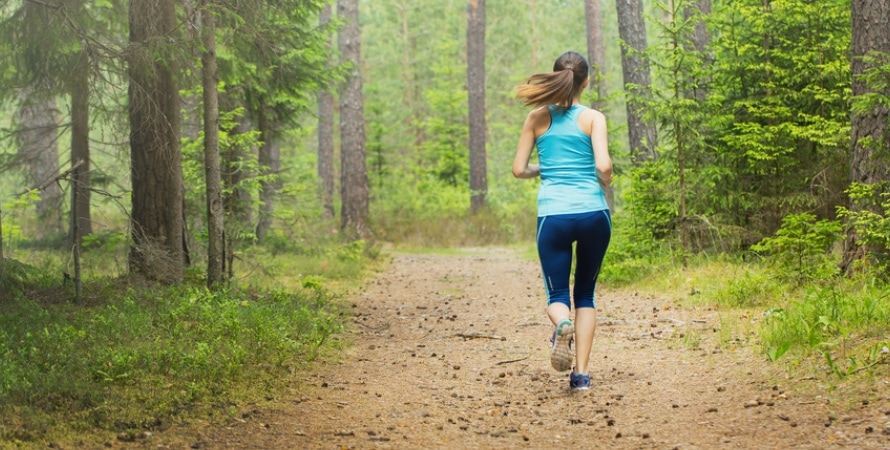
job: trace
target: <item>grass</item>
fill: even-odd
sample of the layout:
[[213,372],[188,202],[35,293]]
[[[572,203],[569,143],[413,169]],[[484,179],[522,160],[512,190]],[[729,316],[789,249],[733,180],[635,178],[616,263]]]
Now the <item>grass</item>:
[[[817,377],[833,389],[840,384],[869,383],[869,379],[890,372],[890,308],[890,291],[885,283],[874,277],[862,276],[855,278],[828,276],[801,281],[799,277],[790,277],[769,260],[748,260],[700,255],[687,260],[686,267],[667,250],[661,256],[629,261],[611,260],[617,267],[604,266],[600,281],[605,285],[618,288],[629,287],[648,294],[664,296],[687,307],[714,309],[719,313],[720,323],[716,336],[717,344],[728,349],[747,348],[782,367],[793,377]],[[679,344],[688,346],[698,344],[699,337],[689,332]],[[632,268],[645,264],[647,268],[636,273]]]
[[[377,250],[361,242],[349,244],[324,244],[309,254],[248,247],[238,254],[236,273],[239,279],[221,290],[206,290],[199,269],[191,269],[184,282],[176,286],[159,286],[117,273],[116,265],[106,265],[108,273],[93,272],[84,282],[84,295],[79,303],[73,301],[73,287],[57,274],[64,270],[65,257],[48,250],[16,251],[31,258],[32,265],[8,259],[0,284],[3,300],[0,310],[0,447],[82,441],[93,436],[99,443],[103,434],[136,433],[165,427],[176,421],[235,415],[244,404],[270,398],[294,375],[339,347],[344,314],[341,309],[340,293],[359,281],[369,268],[386,263]],[[85,255],[88,267],[120,251],[116,248],[98,246]]]

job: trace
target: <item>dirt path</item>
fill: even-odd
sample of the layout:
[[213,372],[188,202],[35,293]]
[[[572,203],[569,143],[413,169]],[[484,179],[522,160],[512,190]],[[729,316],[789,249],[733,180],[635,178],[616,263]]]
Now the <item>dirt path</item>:
[[[496,448],[654,448],[675,449],[756,448],[890,448],[890,408],[887,379],[883,381],[884,391],[873,393],[869,402],[848,398],[844,405],[804,394],[773,375],[782,369],[744,351],[722,351],[713,346],[719,319],[713,311],[685,309],[660,299],[602,289],[598,294],[600,316],[591,367],[593,386],[589,393],[571,393],[566,375],[550,369],[547,342],[551,329],[544,315],[538,263],[524,260],[512,251],[486,249],[454,255],[396,255],[390,267],[352,299],[354,314],[350,334],[354,344],[342,360],[278,397],[273,409],[259,408],[235,423],[196,430],[191,436],[191,448]],[[176,447],[160,434],[145,442],[153,448]]]

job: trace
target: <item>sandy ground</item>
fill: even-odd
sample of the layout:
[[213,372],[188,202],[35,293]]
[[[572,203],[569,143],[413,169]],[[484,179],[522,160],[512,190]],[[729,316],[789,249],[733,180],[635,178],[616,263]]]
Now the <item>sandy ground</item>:
[[544,314],[539,265],[507,249],[475,249],[455,255],[395,255],[390,267],[347,300],[353,312],[347,338],[351,343],[340,358],[322,365],[316,373],[300,375],[287,392],[273,393],[274,401],[260,406],[227,423],[173,427],[133,443],[111,442],[109,447],[282,449],[449,448],[509,449],[516,448],[703,449],[890,448],[890,379],[879,379],[858,397],[835,398],[815,380],[788,379],[783,368],[744,348],[718,347],[719,315],[705,308],[683,307],[661,298],[645,296],[631,290],[611,291],[606,287],[597,292],[599,318],[591,365],[592,390],[574,393],[568,389],[568,374],[555,372],[549,365],[548,339],[552,330]]

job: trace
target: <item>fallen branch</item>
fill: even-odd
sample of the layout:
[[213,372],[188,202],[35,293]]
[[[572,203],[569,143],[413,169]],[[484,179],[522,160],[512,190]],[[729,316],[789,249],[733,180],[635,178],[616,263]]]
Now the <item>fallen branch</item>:
[[489,335],[476,332],[472,333],[458,333],[453,336],[461,337],[467,339],[489,339],[505,341],[506,337],[494,335]]
[[494,365],[501,365],[513,363],[523,361],[529,358],[530,356],[528,355],[526,356],[521,358],[509,360],[501,361],[498,362]]

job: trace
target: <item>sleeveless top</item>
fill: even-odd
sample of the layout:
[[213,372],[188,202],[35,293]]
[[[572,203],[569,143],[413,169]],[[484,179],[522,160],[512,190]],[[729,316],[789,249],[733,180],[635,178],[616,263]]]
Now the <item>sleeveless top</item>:
[[560,214],[572,214],[608,210],[604,192],[598,183],[591,138],[578,127],[578,116],[587,108],[582,105],[574,105],[564,112],[552,105],[549,108],[551,120],[550,128],[535,140],[539,158],[541,183],[538,193],[538,217]]

